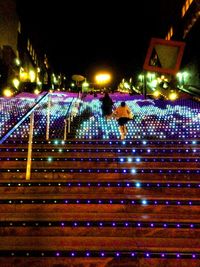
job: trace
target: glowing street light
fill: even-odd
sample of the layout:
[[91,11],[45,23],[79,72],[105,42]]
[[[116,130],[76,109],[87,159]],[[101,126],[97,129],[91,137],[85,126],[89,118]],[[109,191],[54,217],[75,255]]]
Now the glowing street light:
[[127,82],[125,82],[124,85],[125,89],[130,89],[130,84]]
[[14,87],[18,89],[20,82],[17,78],[15,78],[12,80],[12,84],[13,82]]
[[85,82],[81,85],[84,87],[88,87],[89,85],[89,83]]
[[19,58],[15,58],[15,62],[16,66],[20,66],[21,62],[20,62]]
[[85,80],[82,84],[82,92],[87,92],[89,87],[89,83]]
[[6,97],[11,97],[13,94],[12,90],[10,88],[6,88],[5,90],[4,88],[3,95]]
[[34,70],[30,70],[29,73],[29,77],[31,82],[34,82],[36,78],[36,75]]
[[160,92],[156,90],[156,91],[153,92],[154,97],[156,97],[156,98],[160,96]]
[[20,69],[20,81],[24,81],[28,80],[28,74],[24,69],[22,66]]
[[111,80],[111,75],[107,73],[100,73],[102,74],[97,74],[95,78],[97,83],[101,85],[103,85],[107,83]]
[[169,95],[169,99],[172,101],[176,100],[178,97],[177,93],[175,92],[171,92]]
[[35,89],[34,92],[34,94],[38,95],[40,93],[39,89]]

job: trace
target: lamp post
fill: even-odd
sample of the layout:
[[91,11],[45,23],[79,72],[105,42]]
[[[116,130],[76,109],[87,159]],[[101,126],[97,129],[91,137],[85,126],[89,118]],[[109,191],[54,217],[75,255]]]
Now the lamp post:
[[146,99],[147,91],[147,85],[146,76],[146,72],[144,72],[143,77],[143,94],[145,99]]

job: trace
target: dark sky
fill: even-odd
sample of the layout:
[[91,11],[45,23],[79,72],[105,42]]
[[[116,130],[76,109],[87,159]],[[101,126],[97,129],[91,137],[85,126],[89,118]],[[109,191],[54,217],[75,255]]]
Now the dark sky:
[[112,1],[108,0],[90,1],[86,0],[82,1],[58,0],[52,1],[48,0],[40,0],[31,1],[19,0],[18,8],[27,26],[31,31],[37,45],[47,51],[49,57],[53,66],[59,71],[65,72],[67,77],[71,77],[72,74],[81,74],[91,78],[97,70],[103,68],[112,72],[115,79],[119,80],[123,77],[131,77],[143,69],[142,68],[146,53],[151,37],[155,37],[164,38],[168,28],[167,27],[170,17],[168,12],[172,6],[175,0],[130,0]]

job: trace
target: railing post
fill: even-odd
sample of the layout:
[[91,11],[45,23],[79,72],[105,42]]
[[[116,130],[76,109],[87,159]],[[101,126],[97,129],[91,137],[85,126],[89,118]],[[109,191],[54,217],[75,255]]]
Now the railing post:
[[65,119],[64,122],[64,141],[66,141],[67,135],[67,119]]
[[32,112],[32,114],[30,116],[30,124],[29,135],[28,152],[27,159],[26,176],[26,180],[30,180],[31,172],[32,155],[32,144],[33,138],[34,122],[34,112]]
[[70,128],[71,118],[70,117],[72,116],[69,116],[68,119],[68,124],[67,122],[68,128],[68,133],[70,133]]
[[50,116],[51,102],[51,97],[49,94],[48,100],[47,113],[47,117],[46,132],[46,140],[49,140],[49,134],[50,120]]

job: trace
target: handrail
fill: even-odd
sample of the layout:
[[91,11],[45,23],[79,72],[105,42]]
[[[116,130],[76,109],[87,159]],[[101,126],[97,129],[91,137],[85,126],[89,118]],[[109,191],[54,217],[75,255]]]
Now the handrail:
[[65,141],[67,137],[67,131],[69,134],[70,130],[70,116],[69,112],[73,102],[75,98],[73,98],[67,110],[64,121],[64,136],[63,140]]
[[73,98],[67,110],[65,118],[66,117],[67,117],[68,114],[72,104],[75,98]]
[[31,174],[32,153],[33,134],[34,128],[34,111],[38,106],[49,94],[48,91],[44,96],[40,98],[34,106],[23,116],[21,120],[14,125],[3,137],[2,139],[1,137],[0,144],[1,144],[20,126],[30,115],[30,127],[29,133],[28,152],[27,158],[26,175],[26,180],[30,180]]
[[200,88],[196,86],[189,85],[187,86],[184,87],[186,88],[182,87],[184,88],[179,88],[179,90],[183,90],[182,91],[195,96],[200,96]]
[[[70,133],[70,129],[71,123],[73,120],[73,119],[77,114],[78,113],[73,111],[73,107],[72,106],[72,111],[70,114],[69,112],[72,105],[74,104],[74,108],[75,107],[77,107],[77,109],[78,111],[79,104],[78,107],[76,105],[78,103],[76,102],[78,100],[80,104],[81,99],[80,101],[80,98],[73,98],[73,99],[68,108],[65,119],[64,120],[64,136],[63,140],[65,141],[67,137],[67,133]],[[74,101],[75,99],[76,101]]]
[[6,132],[0,140],[0,144],[2,144],[16,129],[25,121],[38,106],[49,94],[49,92],[47,92],[44,96],[40,98],[36,104],[28,111],[27,112],[22,118],[21,120],[14,125],[11,129]]
[[31,171],[32,155],[32,147],[33,139],[34,123],[34,112],[32,112],[30,116],[30,126],[29,135],[28,152],[27,159],[26,176],[26,180],[30,180],[31,175]]
[[50,122],[50,117],[51,103],[51,96],[49,93],[48,99],[47,112],[47,116],[46,131],[46,139],[48,142],[49,138],[49,134]]

